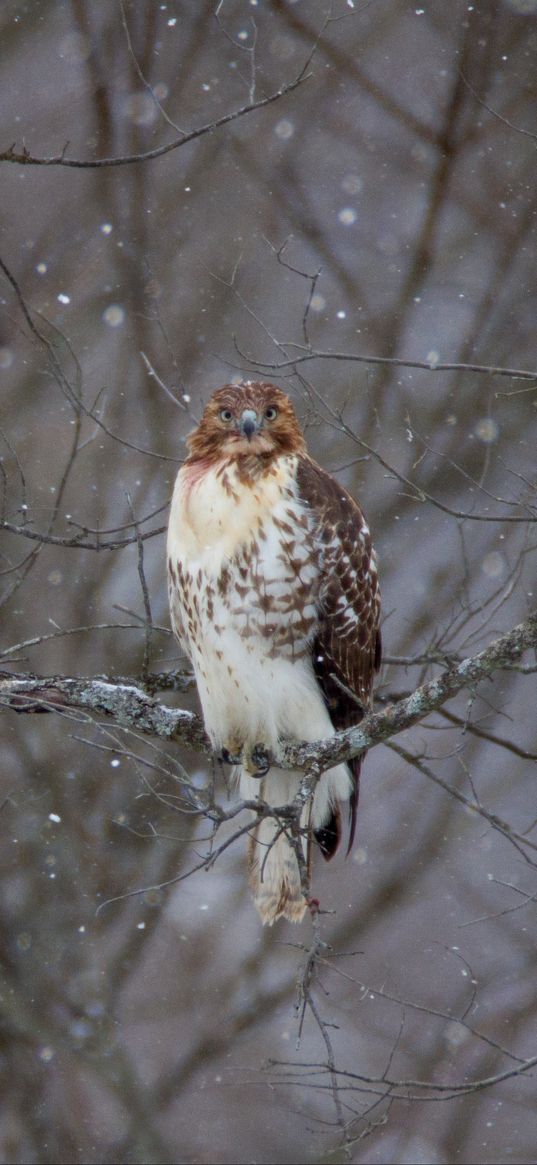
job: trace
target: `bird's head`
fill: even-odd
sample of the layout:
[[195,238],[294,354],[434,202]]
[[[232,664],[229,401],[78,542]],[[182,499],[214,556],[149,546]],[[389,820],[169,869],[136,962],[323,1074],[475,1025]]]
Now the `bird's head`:
[[260,457],[266,460],[273,456],[305,452],[306,446],[294,409],[287,395],[275,386],[266,382],[247,382],[237,385],[226,385],[214,392],[205,409],[199,425],[189,437],[190,459]]

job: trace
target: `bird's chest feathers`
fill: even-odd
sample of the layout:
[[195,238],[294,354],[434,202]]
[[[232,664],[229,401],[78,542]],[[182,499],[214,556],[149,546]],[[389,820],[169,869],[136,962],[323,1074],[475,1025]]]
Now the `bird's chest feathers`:
[[179,544],[177,549],[182,560],[197,564],[211,573],[218,572],[224,560],[234,559],[246,545],[257,545],[257,553],[277,551],[273,544],[297,521],[307,525],[301,504],[296,497],[291,470],[291,458],[282,458],[272,466],[270,472],[255,480],[241,479],[236,465],[225,462],[209,469],[197,477],[193,473],[189,479],[188,469],[182,471],[172,509],[172,528]]
[[179,607],[177,620],[194,656],[212,649],[213,639],[218,640],[216,654],[225,657],[252,652],[256,643],[268,659],[283,655],[295,659],[303,658],[316,627],[321,576],[320,549],[310,514],[297,495],[293,458],[281,458],[264,477],[244,482],[234,466],[212,467],[196,480],[188,481],[188,467],[180,473],[172,508],[168,544],[172,607],[175,593]]

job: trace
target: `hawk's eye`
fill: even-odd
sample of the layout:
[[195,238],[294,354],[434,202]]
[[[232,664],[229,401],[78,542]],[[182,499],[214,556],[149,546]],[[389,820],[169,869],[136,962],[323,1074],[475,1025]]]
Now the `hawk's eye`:
[[220,411],[220,419],[225,422],[229,423],[233,418],[233,414],[231,410],[227,408],[225,408]]
[[269,406],[265,411],[264,415],[266,420],[271,421],[275,420],[278,414],[278,409],[274,406]]

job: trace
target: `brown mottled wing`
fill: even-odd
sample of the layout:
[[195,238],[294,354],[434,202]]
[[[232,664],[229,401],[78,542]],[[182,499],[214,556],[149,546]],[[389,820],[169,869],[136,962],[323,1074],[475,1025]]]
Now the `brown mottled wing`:
[[[319,548],[322,575],[320,595],[321,605],[319,629],[312,646],[312,662],[335,729],[342,730],[360,722],[370,705],[374,674],[380,665],[381,643],[379,624],[380,602],[375,555],[371,545],[370,532],[361,509],[351,496],[332,477],[308,457],[299,459],[297,479],[300,496],[314,518]],[[339,815],[337,811],[330,822],[315,834],[323,854],[328,860],[336,850],[340,834]],[[349,762],[355,782],[350,807],[351,820],[349,850],[354,839],[361,758]]]

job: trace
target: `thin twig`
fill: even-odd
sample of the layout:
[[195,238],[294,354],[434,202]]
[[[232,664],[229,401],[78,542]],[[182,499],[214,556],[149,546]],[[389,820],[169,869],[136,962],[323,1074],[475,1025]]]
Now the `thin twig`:
[[308,61],[296,78],[291,82],[281,87],[267,97],[259,99],[178,137],[166,144],[147,151],[135,154],[111,156],[99,159],[78,159],[66,157],[66,146],[61,153],[48,157],[33,156],[24,146],[22,152],[16,152],[15,143],[0,153],[0,162],[4,161],[25,166],[65,167],[91,169],[121,166],[145,162],[161,157],[209,133],[213,133],[221,127],[269,105],[291,93],[311,77],[311,73],[305,71],[308,66]]

